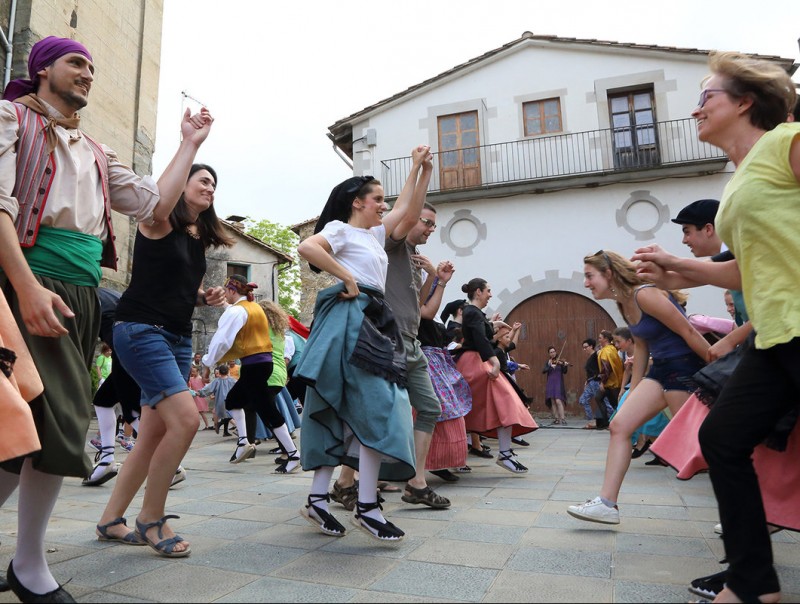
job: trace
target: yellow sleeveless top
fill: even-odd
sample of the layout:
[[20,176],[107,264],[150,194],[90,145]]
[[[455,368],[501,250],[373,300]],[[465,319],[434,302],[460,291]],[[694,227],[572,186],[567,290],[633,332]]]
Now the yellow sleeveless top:
[[248,317],[247,322],[237,334],[233,344],[229,351],[223,356],[220,362],[225,362],[235,359],[241,359],[256,354],[272,351],[272,345],[269,335],[269,324],[263,309],[256,303],[245,300],[241,300],[235,304],[241,306],[247,311]]
[[787,342],[800,335],[800,231],[800,184],[791,169],[789,154],[793,140],[800,135],[800,123],[784,123],[763,135],[755,144],[735,171],[725,188],[715,221],[717,232],[735,255],[742,278],[742,287],[747,311],[756,333],[756,348],[763,349]]

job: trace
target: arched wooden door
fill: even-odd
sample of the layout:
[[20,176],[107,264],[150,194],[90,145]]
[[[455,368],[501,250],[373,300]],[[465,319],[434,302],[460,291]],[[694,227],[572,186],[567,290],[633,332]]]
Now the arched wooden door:
[[551,344],[559,351],[563,350],[561,358],[567,360],[571,365],[565,377],[568,415],[582,415],[583,411],[577,403],[578,398],[582,392],[586,377],[584,367],[587,358],[581,347],[582,341],[589,337],[596,339],[599,332],[604,329],[613,330],[616,326],[615,322],[601,306],[589,298],[570,292],[548,292],[530,298],[512,310],[505,320],[509,325],[519,321],[522,326],[515,351],[510,354],[517,362],[530,365],[530,370],[516,372],[517,381],[534,401],[531,408],[533,412],[547,412],[544,395],[545,391],[546,375],[541,372],[548,358],[547,349]]

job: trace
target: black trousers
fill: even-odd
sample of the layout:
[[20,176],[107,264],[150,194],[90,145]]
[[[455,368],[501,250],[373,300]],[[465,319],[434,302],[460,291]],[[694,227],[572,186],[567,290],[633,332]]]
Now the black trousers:
[[771,545],[760,488],[752,460],[753,449],[768,436],[779,419],[800,401],[800,337],[765,350],[749,349],[725,386],[700,429],[699,438],[702,452],[709,465],[709,474],[718,503],[726,554],[730,567],[728,586],[742,601],[753,601],[760,595],[779,591],[779,581],[774,568]]
[[596,393],[594,400],[596,408],[598,412],[596,416],[596,426],[599,428],[604,427],[608,427],[609,419],[604,399],[608,399],[609,404],[615,409],[617,409],[620,390],[619,388],[608,388],[604,387]]
[[111,408],[119,401],[125,422],[132,423],[137,415],[141,415],[140,401],[141,391],[137,383],[127,372],[112,349],[112,370],[108,377],[98,389],[93,400],[93,404],[98,407]]
[[276,395],[282,389],[266,385],[274,367],[271,361],[262,363],[242,364],[240,370],[240,376],[226,398],[226,409],[244,409],[247,421],[246,433],[251,443],[255,438],[255,420],[251,421],[253,410],[261,418],[265,425],[271,428],[277,428],[284,424],[285,420],[278,409],[276,402]]

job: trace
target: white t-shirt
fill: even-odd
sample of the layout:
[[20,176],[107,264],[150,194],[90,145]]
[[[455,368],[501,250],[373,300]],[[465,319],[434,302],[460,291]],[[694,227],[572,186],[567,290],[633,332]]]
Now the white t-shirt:
[[296,351],[296,348],[293,337],[287,332],[286,334],[285,332],[284,351],[283,355],[287,363],[291,360],[294,355]]
[[318,233],[330,244],[335,260],[349,270],[358,282],[384,292],[387,273],[388,260],[384,247],[386,233],[384,224],[369,229],[357,228],[340,221],[331,221]]

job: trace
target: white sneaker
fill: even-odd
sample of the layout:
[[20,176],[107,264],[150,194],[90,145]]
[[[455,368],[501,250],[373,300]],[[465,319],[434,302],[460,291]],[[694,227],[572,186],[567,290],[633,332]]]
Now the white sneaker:
[[617,506],[609,507],[604,504],[598,496],[593,499],[587,500],[584,504],[568,506],[567,513],[576,518],[583,520],[607,524],[619,524],[619,511]]
[[714,525],[714,533],[721,535],[723,534],[723,531],[721,523]]
[[186,472],[184,468],[179,465],[173,478],[170,487],[171,488],[182,482],[186,480]]

